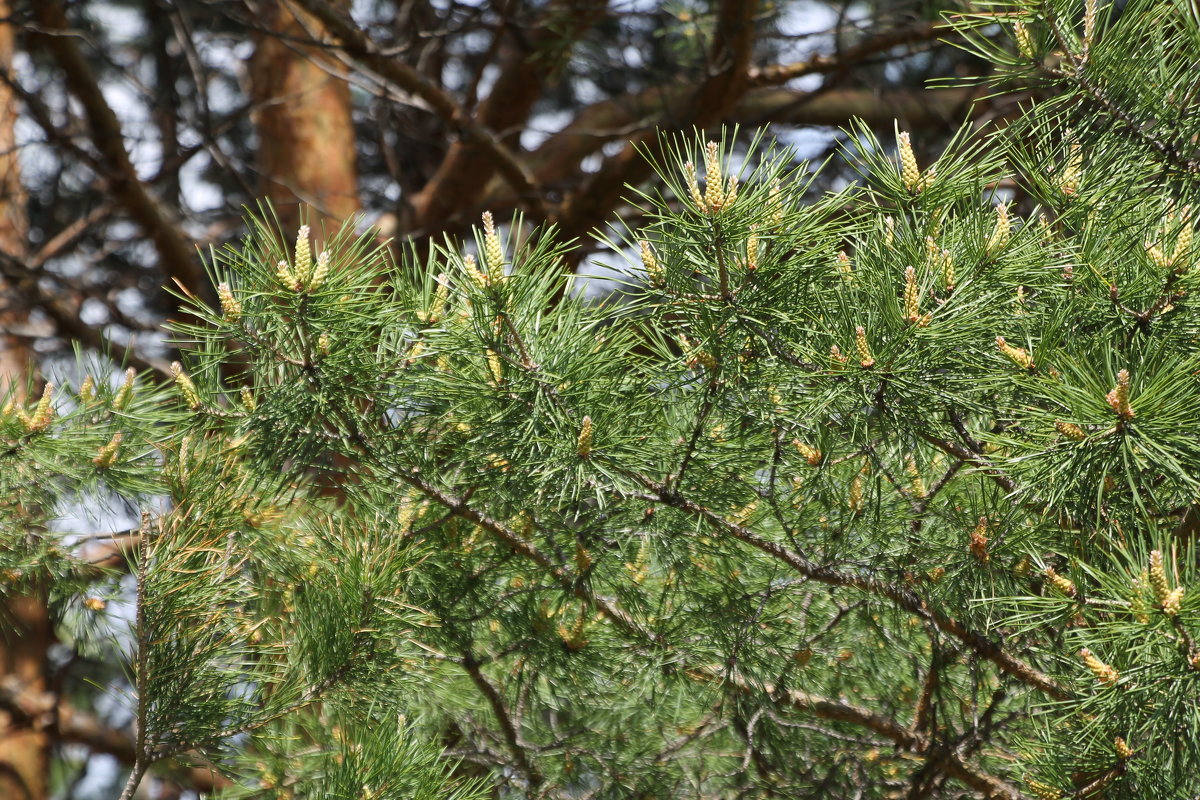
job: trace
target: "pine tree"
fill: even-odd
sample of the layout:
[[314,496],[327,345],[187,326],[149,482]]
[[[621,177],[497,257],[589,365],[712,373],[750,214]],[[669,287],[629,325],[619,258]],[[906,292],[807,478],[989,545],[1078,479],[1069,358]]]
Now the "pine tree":
[[[262,213],[245,241],[207,259],[220,303],[185,297],[194,319],[172,326],[186,356],[165,384],[148,375],[99,375],[6,406],[0,421],[4,591],[46,594],[78,649],[127,659],[134,737],[126,798],[154,770],[199,763],[223,775],[222,797],[791,797],[1186,798],[1200,792],[1200,663],[1196,542],[1200,464],[1200,318],[1191,305],[1198,156],[1189,71],[1200,52],[1200,22],[1189,2],[1132,0],[1122,7],[1047,1],[990,3],[987,13],[950,18],[977,51],[1001,65],[997,86],[1036,83],[1043,98],[1000,132],[963,130],[934,163],[920,164],[907,131],[883,143],[861,128],[850,132],[860,183],[813,198],[812,172],[763,139],[748,153],[701,136],[668,140],[656,189],[635,198],[646,224],[608,241],[624,287],[604,303],[590,300],[560,266],[571,244],[484,216],[474,238],[393,261],[368,235],[281,230]],[[111,538],[104,565],[52,522],[73,499],[114,494],[142,511],[142,526]]]

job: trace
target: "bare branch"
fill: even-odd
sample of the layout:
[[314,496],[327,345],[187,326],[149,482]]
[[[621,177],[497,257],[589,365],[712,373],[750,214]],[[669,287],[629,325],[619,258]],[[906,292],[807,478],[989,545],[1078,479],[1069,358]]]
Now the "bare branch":
[[14,290],[19,291],[30,305],[40,308],[50,317],[58,331],[65,338],[74,339],[99,352],[109,354],[118,363],[131,365],[142,371],[155,372],[165,377],[170,375],[169,363],[163,360],[143,356],[132,347],[116,341],[105,335],[101,329],[86,324],[79,317],[78,308],[67,301],[62,294],[43,287],[25,263],[10,254],[0,251],[0,274],[12,282]]
[[524,202],[528,202],[544,216],[541,206],[541,193],[533,177],[510,149],[491,131],[482,126],[449,95],[403,61],[383,55],[375,44],[350,20],[325,0],[294,0],[297,4],[315,16],[327,29],[335,41],[347,54],[402,91],[418,96],[446,123],[461,130],[475,143],[484,149],[496,163],[497,169],[513,187],[518,197]]
[[812,74],[825,74],[845,70],[857,63],[901,45],[925,43],[936,38],[939,33],[946,32],[947,28],[928,21],[922,21],[912,24],[888,29],[857,44],[828,55],[818,54],[804,61],[751,68],[747,79],[751,87],[779,85],[793,79]]
[[138,177],[126,150],[120,122],[105,98],[69,27],[65,13],[58,0],[47,0],[34,4],[35,16],[43,30],[36,35],[64,72],[67,87],[80,103],[87,118],[91,141],[101,156],[110,190],[115,200],[123,206],[154,244],[158,254],[160,267],[167,276],[202,297],[209,297],[212,292],[196,254],[164,206]]
[[472,681],[487,700],[498,720],[507,745],[517,767],[526,777],[531,788],[536,788],[542,784],[543,778],[535,765],[530,761],[528,753],[521,740],[512,716],[509,712],[502,696],[482,672],[479,663],[470,652],[464,653],[460,664],[470,677]]
[[[747,74],[755,40],[754,19],[758,4],[756,0],[722,0],[717,10],[708,75],[691,97],[679,119],[661,120],[664,125],[672,127],[695,126],[702,129],[721,121],[738,102],[747,88]],[[638,182],[651,172],[651,164],[637,148],[644,145],[659,153],[657,130],[650,128],[641,131],[621,152],[605,161],[596,173],[565,199],[557,220],[564,239],[580,237],[599,224],[618,202],[627,184]]]
[[[43,727],[54,741],[83,745],[93,752],[112,756],[125,765],[132,764],[135,756],[133,735],[128,731],[108,726],[94,715],[73,707],[52,693],[28,691],[12,681],[0,686],[0,709],[8,713],[12,722],[25,726]],[[197,754],[188,754],[187,761],[200,765],[177,770],[169,770],[190,788],[203,792],[232,787],[233,783],[218,772],[214,766]]]

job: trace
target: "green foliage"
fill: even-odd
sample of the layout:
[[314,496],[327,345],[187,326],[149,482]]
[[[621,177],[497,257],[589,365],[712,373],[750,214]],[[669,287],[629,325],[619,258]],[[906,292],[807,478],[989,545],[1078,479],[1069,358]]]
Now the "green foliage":
[[[487,214],[475,240],[401,258],[347,229],[324,238],[320,255],[258,218],[245,242],[208,259],[223,307],[188,301],[194,320],[174,326],[185,357],[171,388],[142,375],[128,392],[114,379],[60,404],[58,415],[14,405],[0,420],[6,592],[53,584],[65,610],[96,573],[43,525],[78,491],[109,491],[148,511],[132,559],[139,592],[129,670],[139,721],[137,778],[157,760],[204,757],[240,780],[227,797],[473,797],[489,783],[505,796],[885,796],[1190,797],[1200,790],[1200,598],[1197,560],[1200,382],[1192,213],[1197,170],[1178,154],[1194,140],[1182,88],[1200,45],[1190,4],[1129,2],[1121,16],[1104,7],[1081,39],[1066,3],[996,3],[958,23],[981,53],[1061,91],[997,134],[962,130],[935,164],[917,165],[900,131],[895,146],[851,131],[859,184],[805,203],[813,173],[768,145],[745,153],[693,138],[673,141],[655,187],[636,196],[646,222],[609,240],[627,285],[608,302],[591,303],[562,271],[562,245],[512,219],[504,238]],[[1019,20],[1024,52],[997,34]]]

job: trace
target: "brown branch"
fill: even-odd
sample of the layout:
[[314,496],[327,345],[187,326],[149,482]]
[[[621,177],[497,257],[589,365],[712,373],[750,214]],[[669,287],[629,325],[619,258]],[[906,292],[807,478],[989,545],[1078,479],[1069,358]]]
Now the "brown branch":
[[[75,708],[48,692],[36,692],[25,689],[10,680],[0,687],[0,709],[10,714],[10,723],[43,729],[57,742],[83,745],[93,752],[112,756],[124,764],[131,764],[135,757],[133,736],[127,731],[108,726],[94,715]],[[171,773],[176,774],[191,788],[203,792],[232,787],[233,783],[218,772],[212,764],[193,753],[187,756],[188,761],[200,760],[200,765],[180,769],[168,768]]]
[[[755,37],[754,19],[758,0],[722,0],[717,10],[708,76],[690,98],[685,111],[678,119],[661,121],[671,127],[693,126],[705,129],[723,120],[744,94]],[[605,160],[596,173],[565,198],[556,221],[565,240],[581,237],[605,218],[617,204],[627,185],[642,180],[652,169],[650,162],[638,148],[643,145],[660,155],[662,142],[653,128],[641,131],[619,154]],[[576,250],[576,258],[582,256],[583,250]]]
[[934,700],[940,685],[942,668],[947,659],[936,641],[931,641],[932,653],[928,669],[916,707],[911,728],[915,732],[920,732],[926,729],[932,721],[935,707]]
[[105,726],[92,715],[74,709],[64,703],[57,702],[54,694],[50,692],[38,692],[22,687],[19,682],[11,678],[0,685],[0,708],[10,716],[10,722],[20,726],[47,729],[57,740],[85,745],[95,752],[112,755],[124,763],[131,763],[134,755],[132,738],[127,732]]
[[513,188],[518,198],[531,204],[539,216],[544,216],[540,191],[533,177],[510,149],[491,131],[478,122],[444,91],[403,61],[386,55],[349,19],[325,0],[294,0],[295,4],[305,9],[321,22],[341,49],[349,56],[404,93],[412,94],[424,101],[435,114],[448,124],[462,130],[470,140],[488,154],[498,170]]
[[[856,116],[874,127],[890,126],[894,118],[902,118],[910,129],[938,127],[959,116],[978,91],[973,89],[901,90],[879,92],[852,88],[815,92],[766,87],[749,90],[726,117],[729,121],[749,125],[772,123],[837,127]],[[683,119],[687,93],[684,87],[655,87],[634,95],[602,101],[582,109],[571,123],[550,137],[524,159],[540,186],[559,188],[576,182],[582,160],[609,142],[657,127],[670,127],[674,120]],[[494,180],[478,207],[500,211],[512,208],[517,202],[510,189]],[[475,209],[461,214],[465,218],[474,217]]]
[[881,92],[862,89],[842,89],[814,92],[783,88],[768,87],[756,89],[748,93],[729,115],[731,121],[749,125],[761,125],[769,122],[836,127],[844,125],[852,118],[858,118],[870,125],[878,127],[891,124],[893,119],[900,118],[911,130],[944,126],[948,120],[960,119],[965,108],[982,93],[974,87],[921,90],[900,89]]
[[31,272],[40,268],[48,261],[60,255],[63,251],[73,247],[91,227],[108,218],[113,213],[113,204],[108,200],[98,205],[86,214],[66,226],[51,238],[33,255],[28,259],[27,267]]
[[19,291],[30,305],[40,308],[51,318],[57,330],[64,338],[73,339],[101,353],[111,354],[112,359],[118,363],[131,365],[142,371],[157,372],[165,377],[171,375],[168,363],[163,360],[142,356],[130,346],[124,345],[106,336],[101,329],[85,324],[79,317],[78,308],[63,298],[62,293],[45,288],[25,263],[10,254],[0,251],[0,275],[10,280],[14,291]]
[[[478,109],[477,116],[481,124],[491,130],[505,132],[519,129],[526,123],[535,103],[542,96],[547,77],[570,52],[576,42],[606,12],[607,0],[554,0],[531,26],[531,32],[519,46],[509,48],[497,71],[497,80]],[[414,226],[425,231],[438,228],[465,204],[469,205],[481,195],[494,169],[494,161],[474,141],[455,141],[434,174],[413,199]]]
[[517,768],[525,775],[531,788],[535,789],[542,784],[543,779],[538,769],[530,760],[525,747],[522,743],[512,717],[508,711],[504,701],[496,687],[483,675],[479,663],[470,652],[464,654],[460,664],[490,705],[499,723],[509,750]]
[[1111,99],[1080,70],[1072,76],[1085,93],[1111,116],[1123,122],[1128,130],[1134,137],[1157,152],[1171,165],[1185,172],[1193,174],[1200,173],[1200,160],[1189,158],[1174,145],[1154,135],[1146,124],[1136,118]]
[[887,599],[898,607],[927,620],[944,632],[959,640],[980,656],[992,662],[1004,672],[1058,700],[1069,699],[1070,692],[1048,676],[1007,651],[998,643],[967,627],[957,620],[929,607],[924,600],[911,590],[858,573],[842,572],[827,566],[815,564],[799,553],[759,536],[747,528],[729,521],[712,511],[642,476],[632,476],[652,491],[658,502],[686,511],[768,555],[788,565],[809,579],[831,586],[853,588]]
[[924,514],[932,502],[962,468],[966,463],[960,459],[956,459],[927,491],[925,495],[919,499],[915,512],[918,516]]
[[[394,470],[393,474],[457,515],[492,533],[518,552],[546,569],[561,586],[596,608],[620,630],[649,645],[664,646],[662,640],[608,600],[597,595],[581,581],[573,580],[569,573],[504,524],[478,511],[462,500],[442,491],[409,470]],[[889,599],[908,610],[930,619],[942,629],[961,639],[980,655],[993,661],[1007,672],[1059,699],[1068,695],[1050,679],[951,619],[930,610],[914,594],[869,579],[838,573],[827,568],[818,568],[801,559],[812,579],[832,585],[866,588]],[[925,738],[899,723],[863,708],[793,690],[778,692],[770,685],[760,689],[772,699],[824,718],[852,723],[881,734],[905,748],[920,752],[928,746]],[[1021,798],[1020,793],[1001,780],[968,764],[957,753],[949,752],[944,759],[948,773],[990,798]],[[695,680],[730,680],[730,675],[712,667],[683,665]],[[800,557],[716,516],[718,522],[743,533],[736,538],[753,540],[794,560]],[[699,507],[668,494],[661,502],[691,511]],[[710,521],[715,515],[705,509],[701,515]]]
[[1099,792],[1108,784],[1125,773],[1125,763],[1119,763],[1086,784],[1070,793],[1067,797],[1085,800],[1094,800],[1103,796]]
[[[578,173],[580,161],[607,143],[623,137],[628,137],[683,115],[683,108],[689,95],[689,88],[681,84],[664,87],[655,87],[633,94],[598,102],[582,108],[568,125],[552,135],[524,159],[542,186],[558,187]],[[512,203],[505,190],[494,181],[482,203],[490,208],[502,207]]]
[[717,12],[714,27],[714,38],[709,60],[709,77],[701,86],[692,101],[694,122],[698,127],[706,127],[721,119],[733,106],[747,87],[747,78],[755,40],[754,20],[758,5],[757,0],[721,0]]
[[948,28],[931,22],[923,21],[914,24],[888,29],[857,44],[828,55],[818,54],[804,61],[753,68],[749,71],[748,80],[750,86],[755,87],[778,85],[802,76],[843,71],[864,60],[901,45],[921,43],[934,39]]
[[690,744],[728,727],[728,721],[718,719],[715,715],[710,714],[688,732],[681,735],[663,747],[655,758],[655,763],[663,763],[673,758]]
[[942,439],[926,431],[918,429],[916,433],[919,437],[936,448],[950,455],[954,456],[965,463],[978,468],[999,486],[1009,493],[1017,492],[1017,484],[985,457],[975,453],[966,447],[951,441]]
[[[132,674],[133,688],[136,694],[134,730],[133,759],[128,778],[120,795],[120,800],[131,800],[146,771],[153,761],[149,740],[148,719],[150,703],[148,699],[150,638],[146,616],[148,572],[149,568],[151,518],[148,511],[142,511],[140,534],[138,538],[139,554],[136,569],[136,608],[133,628],[136,640]],[[189,747],[180,749],[177,754],[193,749]]]
[[1137,118],[1106,95],[1103,90],[1087,76],[1087,60],[1074,51],[1063,32],[1058,16],[1048,4],[1044,10],[1052,32],[1071,65],[1071,70],[1055,69],[1046,70],[1052,75],[1066,81],[1076,83],[1083,92],[1107,114],[1122,122],[1133,137],[1157,152],[1171,165],[1185,172],[1195,174],[1200,172],[1200,161],[1189,158],[1174,145],[1154,135],[1147,123]]
[[517,553],[529,559],[545,570],[563,588],[579,599],[589,603],[608,618],[621,630],[649,644],[662,645],[661,637],[642,626],[627,613],[607,599],[595,594],[580,580],[507,525],[480,512],[463,500],[439,489],[415,473],[404,470],[393,470],[394,476],[418,490],[456,515],[482,528],[497,537]]
[[132,567],[133,561],[132,557],[141,545],[141,533],[138,529],[92,537],[88,537],[80,543],[79,555],[80,563],[76,571],[76,577],[97,580],[111,576],[116,572],[128,571]]
[[[947,454],[955,457],[965,465],[973,466],[1011,495],[1016,495],[1020,490],[1015,481],[984,455],[978,442],[973,441],[956,412],[952,409],[950,413],[952,424],[958,433],[968,444],[960,444],[937,436],[926,430],[918,424],[914,432],[923,440]],[[1020,502],[1020,506],[1036,513],[1045,513],[1053,511],[1050,504],[1036,497]],[[1059,512],[1060,519],[1066,524],[1075,525],[1077,524]]]
[[[977,93],[973,90],[901,91],[879,93],[869,90],[847,89],[816,93],[771,88],[776,84],[807,74],[829,74],[847,71],[879,53],[903,43],[916,43],[933,38],[941,29],[929,22],[887,31],[834,54],[817,56],[801,63],[748,69],[745,95],[728,114],[728,120],[751,124],[770,122],[839,126],[856,116],[876,125],[888,125],[897,116],[914,128],[945,124],[945,120],[959,116],[962,105]],[[652,87],[636,93],[598,102],[580,110],[572,121],[525,158],[541,186],[558,187],[578,175],[580,161],[606,143],[651,129],[686,124],[693,88],[681,84]],[[494,181],[480,206],[494,209],[511,207],[515,200]]]
[[914,732],[896,721],[865,708],[841,701],[835,701],[795,689],[780,690],[770,684],[755,685],[741,675],[713,667],[690,670],[689,674],[695,679],[705,681],[726,682],[747,694],[763,694],[796,709],[804,711],[823,719],[852,723],[881,735],[905,749],[916,752],[923,750],[928,742],[924,735]]
[[71,125],[58,126],[54,123],[52,111],[42,98],[39,93],[26,90],[16,79],[10,70],[0,70],[0,82],[19,99],[24,110],[41,129],[47,140],[64,153],[69,153],[95,171],[100,173],[100,162],[93,154],[75,142],[72,134],[68,129]]
[[[953,619],[927,608],[925,602],[909,591],[862,576],[844,574],[827,567],[817,567],[802,556],[764,539],[638,476],[632,476],[655,491],[660,502],[694,513],[792,566],[807,577],[830,585],[860,588],[893,601],[897,605],[928,620],[965,643],[978,654],[996,663],[1001,669],[1060,700],[1069,697],[1054,681]],[[516,553],[525,556],[541,567],[564,589],[595,608],[619,630],[645,645],[668,649],[670,645],[608,599],[596,594],[582,577],[575,576],[505,524],[469,505],[466,498],[454,497],[423,478],[417,468],[408,469],[387,463],[382,471],[411,486],[452,513],[495,535]],[[764,686],[771,700],[786,699],[791,706],[833,719],[862,725],[908,747],[925,747],[920,736],[896,722],[865,709],[793,691],[781,694]],[[990,798],[1016,800],[1023,796],[1007,783],[967,763],[955,752],[947,752],[944,758],[946,772]],[[724,680],[728,676],[710,667],[682,663],[679,667],[700,680]],[[372,450],[370,442],[350,420],[351,439],[367,456]]]
[[[746,693],[762,693],[793,708],[827,720],[850,723],[867,729],[885,737],[903,750],[914,753],[924,753],[930,750],[932,743],[929,738],[889,718],[862,707],[841,701],[835,701],[795,689],[779,690],[771,684],[755,685],[739,675],[708,667],[688,673],[698,680],[724,680]],[[944,761],[946,772],[989,798],[1015,800],[1022,797],[1021,793],[1008,783],[965,762],[956,752],[946,752]]]
[[42,30],[35,34],[63,71],[68,90],[79,101],[87,120],[90,138],[102,158],[104,173],[114,200],[123,206],[154,244],[159,257],[159,266],[166,275],[193,292],[207,298],[212,292],[196,254],[166,209],[139,178],[126,150],[120,122],[106,99],[69,26],[64,10],[58,0],[46,0],[33,5],[35,17]]

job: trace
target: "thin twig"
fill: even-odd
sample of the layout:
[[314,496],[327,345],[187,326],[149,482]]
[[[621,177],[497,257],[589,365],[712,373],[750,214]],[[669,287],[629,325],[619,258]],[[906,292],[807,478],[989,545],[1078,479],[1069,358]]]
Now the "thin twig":
[[1050,677],[1010,653],[994,641],[967,627],[957,620],[929,607],[923,599],[910,590],[863,574],[842,572],[827,566],[815,564],[799,553],[759,536],[747,528],[732,522],[709,509],[676,493],[667,487],[640,476],[634,476],[653,492],[658,501],[692,514],[734,537],[787,564],[810,579],[827,585],[854,588],[887,599],[897,606],[927,620],[944,632],[960,640],[980,656],[995,663],[1002,671],[1058,700],[1068,699],[1072,694]]
[[512,716],[509,712],[502,696],[482,672],[479,663],[471,652],[464,652],[460,664],[488,702],[497,718],[504,736],[506,743],[518,769],[525,775],[531,788],[535,789],[542,784],[543,778],[536,766],[531,762],[527,750],[521,740]]
[[134,760],[128,779],[120,796],[120,800],[131,800],[150,763],[147,728],[149,705],[147,697],[150,679],[148,672],[148,663],[151,644],[146,617],[147,589],[150,549],[150,512],[143,512],[138,542],[139,554],[136,575],[136,603],[135,630],[137,651],[134,663],[134,684],[137,696],[136,710]]

